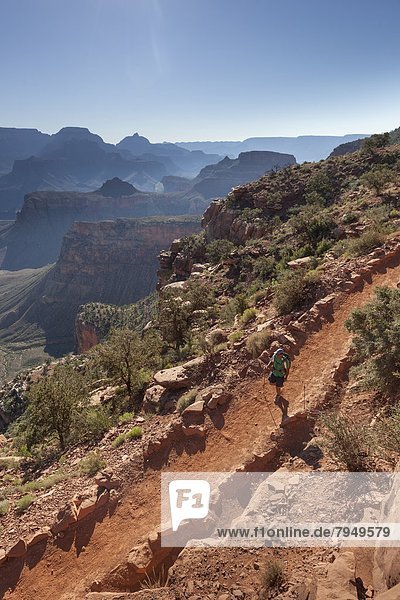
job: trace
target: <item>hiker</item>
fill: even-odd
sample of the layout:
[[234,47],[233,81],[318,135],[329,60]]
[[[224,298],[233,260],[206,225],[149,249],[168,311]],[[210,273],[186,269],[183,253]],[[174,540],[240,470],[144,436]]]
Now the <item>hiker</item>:
[[282,389],[285,381],[289,374],[291,363],[289,355],[281,348],[278,348],[274,353],[271,358],[270,362],[268,364],[268,368],[272,367],[271,373],[269,377],[269,382],[276,385],[276,393],[275,404],[278,404],[281,398]]

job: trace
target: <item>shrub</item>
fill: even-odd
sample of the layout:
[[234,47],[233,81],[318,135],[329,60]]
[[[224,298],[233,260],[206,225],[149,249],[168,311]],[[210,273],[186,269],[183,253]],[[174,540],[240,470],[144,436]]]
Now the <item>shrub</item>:
[[375,428],[376,436],[379,441],[379,444],[382,448],[394,453],[398,454],[400,450],[400,405],[399,403],[391,409],[390,414],[376,422]]
[[254,306],[255,305],[259,302],[265,299],[266,295],[268,294],[270,290],[266,288],[267,289],[258,290],[252,294],[249,300],[250,305]]
[[242,324],[247,325],[250,321],[254,320],[257,314],[257,312],[255,308],[247,308],[243,313],[241,318]]
[[125,412],[120,416],[118,420],[120,424],[126,424],[132,421],[135,417],[134,413],[130,412]]
[[392,170],[388,167],[384,165],[375,165],[371,170],[363,174],[360,178],[360,182],[368,188],[375,192],[378,195],[380,195],[388,184],[394,181],[394,174]]
[[359,217],[356,213],[350,212],[344,214],[342,220],[343,224],[351,224],[359,221]]
[[289,272],[285,272],[275,286],[275,291],[274,304],[279,314],[287,314],[299,308],[307,302],[311,301],[315,294],[315,290],[319,281],[319,276],[317,271],[314,270],[304,273],[304,271]]
[[115,449],[122,445],[125,441],[126,439],[126,435],[124,434],[120,434],[112,441],[111,445],[113,449]]
[[336,414],[329,414],[324,417],[322,421],[328,431],[324,443],[330,455],[341,468],[346,467],[349,472],[360,472],[368,471],[371,467],[371,457],[370,453],[371,445],[371,437],[370,432],[366,427],[355,422],[354,419],[350,419]]
[[99,452],[93,452],[88,454],[85,458],[80,461],[79,467],[81,474],[92,476],[96,474],[99,470],[103,469],[106,465],[106,463]]
[[10,505],[8,500],[1,500],[0,503],[0,517],[2,517],[6,515],[8,513]]
[[68,474],[62,470],[58,470],[53,474],[41,479],[34,481],[29,482],[19,486],[19,490],[24,493],[24,492],[28,492],[40,490],[45,490],[50,488],[58,483],[62,482],[69,478]]
[[180,414],[189,406],[194,403],[198,392],[198,388],[193,388],[181,396],[178,401],[176,406],[177,410]]
[[247,350],[251,353],[253,357],[257,357],[265,350],[269,347],[271,339],[271,331],[266,329],[265,330],[251,334],[246,341],[246,346]]
[[354,310],[345,324],[347,328],[353,335],[353,344],[355,348],[357,357],[360,361],[364,361],[364,382],[367,388],[379,389],[385,393],[397,395],[400,381],[400,290],[383,287],[376,290],[374,300],[362,308]]
[[366,254],[376,247],[382,245],[385,240],[385,235],[382,231],[377,228],[371,228],[363,233],[360,237],[352,240],[348,243],[348,252],[350,256],[358,256]]
[[97,408],[91,407],[82,414],[81,434],[80,436],[82,439],[97,440],[101,439],[105,432],[109,430],[110,426],[110,419],[106,410],[102,407]]
[[217,353],[221,352],[228,349],[228,344],[227,342],[223,342],[219,344],[217,344],[214,348],[214,352]]
[[126,440],[130,441],[132,440],[141,438],[143,434],[142,428],[139,426],[135,426],[126,433]]
[[230,241],[226,239],[218,239],[208,244],[206,254],[208,261],[214,264],[216,264],[223,260],[227,258],[235,248],[235,245]]
[[322,256],[327,252],[329,251],[332,246],[332,242],[325,239],[318,243],[315,253],[318,256]]
[[283,565],[276,559],[272,558],[267,561],[264,567],[262,574],[262,587],[266,590],[276,589],[280,587],[284,581],[284,572]]
[[34,501],[35,500],[35,496],[31,494],[27,494],[23,496],[15,503],[15,508],[17,512],[17,513],[21,514],[29,508]]
[[269,256],[261,256],[254,261],[253,268],[253,274],[255,278],[260,280],[264,282],[269,280],[272,276],[274,272],[276,262],[274,258]]
[[228,337],[228,339],[230,343],[234,343],[238,341],[242,338],[243,334],[239,331],[234,331],[236,332],[232,332]]

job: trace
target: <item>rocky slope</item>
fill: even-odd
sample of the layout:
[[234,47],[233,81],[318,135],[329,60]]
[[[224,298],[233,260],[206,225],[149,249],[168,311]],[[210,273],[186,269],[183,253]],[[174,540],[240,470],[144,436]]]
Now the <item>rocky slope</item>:
[[[35,192],[26,196],[22,209],[18,212],[15,224],[0,233],[0,246],[3,250],[1,260],[1,268],[13,270],[39,267],[54,262],[58,257],[63,236],[75,221],[95,221],[120,217],[144,217],[158,215],[200,215],[209,203],[198,193],[180,193],[160,194],[140,192],[125,182],[113,182],[102,187],[96,192],[87,194],[75,192]],[[129,196],[124,195],[128,192]]]

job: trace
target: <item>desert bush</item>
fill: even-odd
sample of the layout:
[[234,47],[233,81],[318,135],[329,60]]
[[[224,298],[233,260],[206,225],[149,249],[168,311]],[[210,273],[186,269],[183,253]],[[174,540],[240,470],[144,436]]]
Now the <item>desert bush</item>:
[[308,272],[300,271],[291,272],[286,271],[277,282],[274,289],[274,304],[279,314],[287,314],[299,308],[313,299],[319,280],[319,275],[317,271],[313,270]]
[[341,468],[345,467],[349,472],[362,472],[370,470],[372,466],[371,447],[372,443],[371,438],[371,431],[366,427],[356,422],[352,419],[336,414],[331,414],[325,415],[322,422],[326,429],[327,434],[324,440],[324,444],[329,454]]
[[239,331],[234,331],[236,332],[232,332],[228,337],[228,339],[230,343],[234,343],[238,341],[242,338],[243,334],[243,333]]
[[91,476],[95,475],[99,470],[103,469],[106,465],[105,461],[99,452],[91,452],[84,458],[80,461],[79,465],[79,469],[81,474]]
[[270,590],[278,588],[283,584],[284,580],[284,571],[282,563],[274,558],[267,560],[262,572],[262,588],[265,590]]
[[253,274],[255,278],[263,282],[267,281],[273,276],[276,263],[275,258],[268,256],[261,256],[254,261],[253,266]]
[[376,247],[381,246],[384,242],[386,237],[383,231],[377,228],[371,228],[363,233],[360,237],[350,240],[347,245],[349,256],[360,256],[369,252]]
[[59,483],[68,479],[71,476],[61,469],[50,475],[38,480],[28,482],[17,487],[22,493],[48,489]]
[[126,435],[124,434],[120,434],[112,441],[111,445],[113,449],[115,449],[122,445],[125,441],[126,439]]
[[35,500],[35,496],[31,494],[26,494],[16,501],[15,505],[16,513],[21,514],[27,510]]
[[235,248],[235,245],[230,241],[226,239],[220,239],[210,242],[207,246],[206,252],[207,260],[212,263],[216,264],[223,260],[227,258]]
[[132,412],[125,412],[119,417],[118,422],[121,424],[126,424],[132,421],[135,417],[134,413]]
[[377,421],[375,427],[377,441],[379,439],[379,445],[384,449],[397,454],[397,456],[400,452],[400,404],[398,402],[393,408],[392,406],[388,414]]
[[142,428],[139,426],[134,426],[133,428],[129,430],[126,434],[126,440],[130,441],[132,440],[141,438],[143,434]]
[[198,392],[198,388],[193,388],[187,392],[182,395],[179,399],[177,403],[176,408],[180,415],[188,406],[189,406],[194,403]]
[[82,440],[88,439],[91,440],[98,440],[102,438],[105,432],[109,430],[111,424],[109,415],[103,407],[90,407],[82,413],[81,436]]
[[363,362],[364,383],[366,387],[380,390],[394,397],[398,394],[400,379],[400,290],[383,287],[377,289],[375,293],[375,299],[362,308],[354,310],[345,324],[348,329],[353,335],[353,343],[358,360]]
[[227,342],[223,342],[219,344],[218,344],[214,347],[214,351],[216,354],[223,351],[228,349],[228,344]]
[[243,313],[241,317],[241,320],[244,325],[246,325],[250,322],[256,318],[257,312],[255,308],[247,308]]
[[353,212],[349,212],[344,214],[342,220],[343,224],[350,224],[355,223],[359,221],[359,215]]
[[387,185],[394,181],[395,174],[392,169],[384,165],[375,165],[371,170],[363,174],[360,178],[360,182],[369,189],[373,191],[378,195],[381,195]]
[[269,347],[271,340],[271,332],[268,328],[259,332],[255,332],[248,337],[246,341],[246,346],[247,350],[251,353],[253,357],[257,357],[265,350]]
[[265,288],[265,289],[258,290],[251,295],[249,299],[249,303],[251,307],[255,305],[259,302],[265,299],[270,290],[269,288]]
[[8,500],[1,500],[0,503],[0,517],[1,517],[5,516],[8,512],[10,507],[10,504]]
[[381,148],[387,146],[390,142],[390,133],[386,132],[382,134],[375,134],[363,140],[361,147],[364,152],[370,152],[374,153],[376,149]]

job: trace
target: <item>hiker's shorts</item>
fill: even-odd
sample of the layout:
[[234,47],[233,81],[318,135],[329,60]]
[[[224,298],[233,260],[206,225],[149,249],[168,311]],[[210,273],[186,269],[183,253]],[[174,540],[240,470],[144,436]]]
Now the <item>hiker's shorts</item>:
[[269,377],[269,381],[271,384],[275,384],[277,387],[282,388],[284,384],[284,377],[280,377],[273,374],[275,373],[271,373]]

